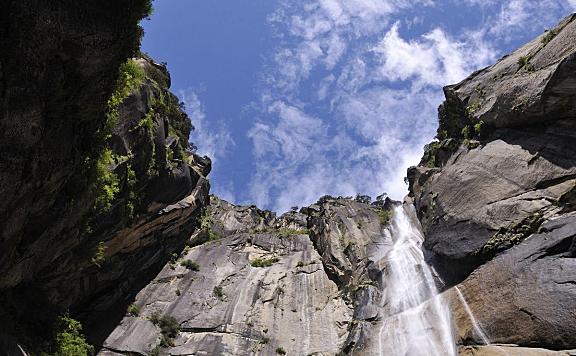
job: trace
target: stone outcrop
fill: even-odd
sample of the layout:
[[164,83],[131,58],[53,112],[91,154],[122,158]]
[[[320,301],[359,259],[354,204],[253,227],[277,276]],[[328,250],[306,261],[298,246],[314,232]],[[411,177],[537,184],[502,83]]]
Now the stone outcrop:
[[[409,168],[410,192],[426,235],[425,246],[431,253],[430,260],[448,287],[456,285],[465,297],[471,310],[491,342],[557,350],[576,349],[575,329],[576,271],[575,249],[576,223],[574,217],[576,190],[576,46],[576,16],[572,15],[563,20],[560,24],[492,66],[482,69],[460,83],[445,88],[446,100],[439,110],[438,142],[429,144],[420,166]],[[455,288],[447,290],[452,300],[461,345],[481,345],[483,341],[473,326]],[[464,354],[494,354],[497,349],[472,346],[461,349]],[[522,350],[512,348],[509,354],[553,354],[552,351]]]
[[[138,294],[121,323],[107,338],[100,355],[161,353],[174,355],[203,354],[241,355],[246,354],[270,355],[284,351],[288,354],[335,355],[343,350],[360,355],[367,351],[370,333],[378,326],[380,295],[377,288],[383,268],[379,266],[383,241],[391,245],[384,232],[388,224],[386,212],[393,204],[390,200],[372,205],[350,199],[325,197],[312,206],[277,217],[273,213],[251,207],[235,206],[212,196],[210,208],[202,219],[203,229],[191,235],[188,246],[179,256],[175,255],[151,283]],[[167,340],[162,324],[162,319],[174,318],[180,332]]]

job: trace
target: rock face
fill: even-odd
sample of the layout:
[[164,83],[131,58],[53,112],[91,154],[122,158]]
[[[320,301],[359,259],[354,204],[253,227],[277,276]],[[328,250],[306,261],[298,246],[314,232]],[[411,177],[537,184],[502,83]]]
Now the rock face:
[[[431,261],[448,287],[456,285],[465,297],[473,314],[491,342],[557,350],[576,349],[576,317],[574,313],[576,296],[576,221],[574,216],[576,189],[576,16],[572,15],[563,20],[559,25],[492,66],[479,71],[459,84],[445,88],[446,100],[439,110],[440,127],[438,133],[439,141],[430,144],[420,165],[409,169],[410,195],[414,202],[426,236],[425,247],[431,251]],[[460,343],[464,345],[483,344],[474,328],[456,290],[452,288],[446,292],[451,296]],[[469,347],[462,349],[463,354],[494,354],[494,349]]]
[[[383,269],[377,265],[382,256],[376,253],[386,239],[384,232],[388,222],[379,218],[391,203],[372,205],[350,199],[325,198],[310,207],[278,217],[272,213],[252,207],[238,207],[212,196],[211,205],[202,222],[204,229],[192,235],[189,242],[190,247],[206,241],[199,246],[186,248],[180,256],[175,255],[151,283],[138,294],[121,323],[107,338],[99,354],[106,355],[157,352],[174,355],[204,354],[239,355],[255,354],[262,355],[280,354],[284,351],[288,354],[334,355],[345,349],[352,354],[365,354],[369,346],[367,337],[375,326],[380,308],[373,306],[381,301],[377,286]],[[180,331],[169,339],[161,321],[173,318]]]
[[144,55],[129,59],[136,51],[142,31],[137,23],[151,9],[148,0],[122,1],[106,1],[95,3],[19,1],[7,1],[0,16],[0,97],[0,192],[2,196],[0,207],[0,337],[6,350],[23,348],[38,354],[52,335],[52,323],[55,316],[69,310],[74,317],[81,319],[91,341],[97,344],[116,323],[116,309],[122,315],[129,300],[162,268],[173,252],[182,250],[187,239],[197,226],[201,212],[208,202],[210,160],[196,155],[189,149],[188,138],[192,125],[175,96],[169,92],[170,78],[165,68]]

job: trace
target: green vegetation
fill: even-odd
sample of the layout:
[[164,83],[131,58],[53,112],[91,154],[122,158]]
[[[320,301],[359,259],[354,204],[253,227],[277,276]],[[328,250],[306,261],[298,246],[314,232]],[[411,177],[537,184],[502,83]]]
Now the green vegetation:
[[103,242],[99,242],[97,246],[93,256],[91,259],[91,263],[99,267],[100,268],[105,260],[105,253],[106,247]]
[[528,56],[521,56],[518,60],[517,65],[518,63],[519,69],[519,70],[524,68],[525,69],[530,72],[532,72],[536,69],[534,67],[530,62],[530,57]]
[[219,240],[221,236],[217,233],[218,232],[213,231],[214,220],[211,216],[211,212],[210,208],[206,208],[203,213],[200,222],[200,228],[205,231],[208,235],[208,241],[212,241]]
[[554,29],[550,30],[547,30],[544,36],[543,38],[542,36],[541,42],[545,45],[549,43],[559,32],[558,30]]
[[152,323],[160,327],[161,331],[161,336],[160,347],[169,347],[174,346],[174,340],[180,331],[180,325],[174,317],[170,316],[164,316],[160,317],[159,313],[155,313],[151,315],[150,320]]
[[110,208],[115,196],[119,191],[119,180],[116,174],[110,170],[110,166],[114,163],[113,155],[111,149],[105,148],[96,163],[96,180],[94,188],[96,195],[94,203],[94,209],[101,213],[108,212]]
[[97,158],[86,158],[85,164],[94,169],[94,182],[92,187],[95,197],[93,208],[99,213],[104,213],[108,212],[116,195],[120,191],[119,184],[119,180],[115,173],[111,170],[112,166],[115,162],[113,152],[108,148],[104,147],[106,141],[110,138],[113,127],[118,123],[119,117],[119,107],[122,103],[140,84],[143,80],[145,76],[144,70],[139,66],[135,60],[130,59],[120,65],[118,77],[112,94],[108,100],[107,105],[105,125],[97,132],[96,139],[96,152],[93,157]]
[[448,139],[448,134],[446,130],[439,130],[437,134],[437,136],[438,140],[442,141],[443,140]]
[[136,181],[136,176],[135,172],[128,163],[126,170],[126,183],[127,190],[126,205],[126,215],[129,221],[133,220],[135,216],[135,203],[137,203],[137,196],[135,191]]
[[518,59],[517,64],[518,64],[520,68],[523,68],[527,63],[528,65],[529,61],[528,56],[522,56]]
[[479,142],[475,140],[465,139],[462,143],[470,150],[479,147],[480,143]]
[[253,267],[269,267],[273,265],[275,263],[279,261],[280,260],[276,257],[272,257],[274,258],[264,259],[257,258],[255,259],[250,261],[250,265]]
[[485,126],[484,121],[481,120],[481,121],[475,124],[474,127],[474,132],[477,138],[478,136],[479,138],[484,136]]
[[176,267],[177,262],[178,258],[178,254],[176,253],[172,253],[170,256],[169,265],[172,270],[174,270]]
[[127,61],[120,65],[118,78],[113,92],[107,103],[107,123],[106,132],[109,132],[118,122],[119,115],[118,108],[122,103],[142,82],[145,76],[144,70],[138,65],[136,61],[132,59],[128,59]]
[[470,139],[470,128],[467,124],[461,131],[461,134],[462,136],[465,140]]
[[286,353],[286,351],[281,347],[277,347],[279,348],[275,348],[277,349],[275,350],[277,354],[281,355],[285,355]]
[[160,346],[158,345],[154,347],[154,348],[150,350],[149,355],[150,356],[159,356],[160,354]]
[[194,271],[199,271],[200,269],[200,265],[199,267],[198,263],[194,262],[189,259],[187,259],[180,262],[180,265],[187,268],[188,269]]
[[437,160],[437,154],[439,149],[441,145],[440,142],[434,141],[425,146],[425,150],[424,152],[423,159],[426,163],[426,166],[430,168],[436,167],[438,163]]
[[270,342],[270,338],[266,336],[264,337],[260,340],[260,344],[268,344]]
[[223,300],[225,296],[225,294],[222,287],[220,286],[215,286],[213,289],[213,295],[217,297],[218,299]]
[[523,241],[532,234],[537,232],[544,219],[540,214],[537,213],[529,216],[519,223],[508,228],[502,228],[487,241],[486,244],[476,253],[488,256],[492,256],[498,252],[506,249],[518,244]]
[[276,233],[281,237],[285,237],[295,235],[306,235],[310,232],[306,229],[296,229],[280,228],[282,229],[278,229],[274,232]]
[[480,109],[481,104],[480,101],[476,100],[466,107],[466,110],[469,116],[473,114]]
[[140,312],[140,308],[137,304],[133,303],[129,305],[129,306],[127,309],[127,314],[134,317],[139,316]]
[[353,288],[353,292],[356,292],[362,289],[367,288],[371,286],[377,286],[378,284],[376,281],[368,279],[369,280],[364,280],[359,283],[358,285]]
[[388,210],[380,209],[378,209],[377,212],[381,225],[385,227],[389,225],[391,220],[392,215],[392,211]]
[[52,356],[86,356],[94,354],[94,347],[88,344],[81,332],[82,328],[81,323],[73,319],[68,314],[58,317],[58,331],[55,338],[55,352],[49,353]]
[[146,114],[138,123],[136,127],[138,128],[142,127],[146,127],[151,132],[154,128],[154,117],[156,113],[154,108],[153,106]]
[[307,229],[299,229],[279,228],[267,228],[263,229],[253,230],[252,233],[266,233],[275,234],[279,236],[280,238],[285,237],[296,235],[305,235],[309,234],[309,230]]

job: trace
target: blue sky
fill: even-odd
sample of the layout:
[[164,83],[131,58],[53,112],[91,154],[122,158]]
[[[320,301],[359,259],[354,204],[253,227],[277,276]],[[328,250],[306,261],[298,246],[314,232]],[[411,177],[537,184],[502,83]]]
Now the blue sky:
[[423,145],[433,139],[437,124],[436,109],[443,99],[441,87],[460,81],[475,70],[491,64],[503,55],[535,37],[576,9],[576,0],[508,1],[474,0],[301,0],[155,0],[152,18],[143,22],[146,33],[141,47],[158,61],[167,62],[172,76],[172,89],[185,103],[196,130],[190,137],[200,152],[213,158],[212,192],[234,203],[252,204],[282,212],[293,206],[306,206],[324,194],[350,196],[359,193],[374,196],[384,193],[401,200],[408,190],[403,181],[407,166],[418,164]]

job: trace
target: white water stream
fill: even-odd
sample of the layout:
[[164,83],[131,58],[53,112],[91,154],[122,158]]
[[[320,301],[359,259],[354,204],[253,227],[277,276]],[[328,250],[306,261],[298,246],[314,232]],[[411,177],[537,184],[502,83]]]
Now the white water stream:
[[383,309],[385,314],[380,331],[378,347],[381,356],[457,356],[449,305],[447,301],[438,293],[431,270],[425,261],[422,250],[423,236],[403,207],[399,206],[395,209],[390,228],[393,242],[393,247],[385,257],[387,268],[382,278],[383,294]]

